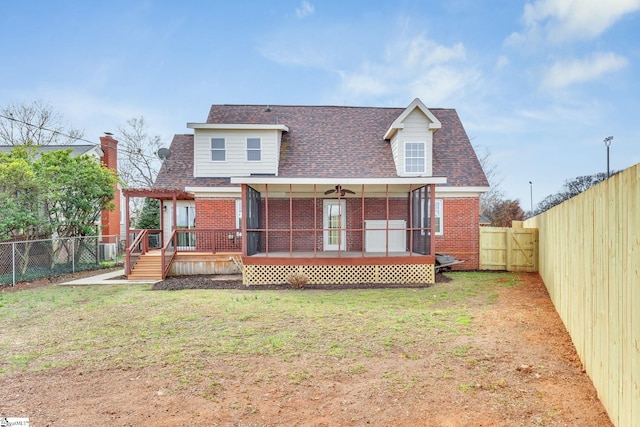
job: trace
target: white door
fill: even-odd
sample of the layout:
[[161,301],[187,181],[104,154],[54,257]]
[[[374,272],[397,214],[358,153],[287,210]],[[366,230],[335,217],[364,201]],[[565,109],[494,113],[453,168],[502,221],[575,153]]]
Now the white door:
[[324,251],[329,251],[346,250],[346,200],[323,200],[323,226],[324,230],[323,235],[323,241]]

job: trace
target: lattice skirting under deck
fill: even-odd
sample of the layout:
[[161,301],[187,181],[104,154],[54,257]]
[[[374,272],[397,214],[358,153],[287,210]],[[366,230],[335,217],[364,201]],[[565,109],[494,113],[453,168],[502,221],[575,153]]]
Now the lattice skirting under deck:
[[287,276],[292,273],[300,272],[306,274],[309,278],[309,284],[342,284],[365,283],[414,284],[429,284],[435,282],[435,276],[434,265],[428,264],[365,265],[321,265],[317,266],[285,265],[245,265],[243,271],[243,284],[248,285],[279,284],[285,284]]

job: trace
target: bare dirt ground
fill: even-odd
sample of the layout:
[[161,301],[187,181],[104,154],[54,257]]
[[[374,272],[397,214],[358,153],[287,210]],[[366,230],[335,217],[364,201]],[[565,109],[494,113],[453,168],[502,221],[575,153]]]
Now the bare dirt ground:
[[538,274],[521,274],[519,286],[500,289],[496,302],[488,307],[471,309],[477,333],[458,337],[460,348],[469,348],[464,357],[430,357],[427,349],[422,357],[413,359],[399,353],[397,358],[372,359],[354,367],[351,362],[337,358],[330,367],[312,358],[301,357],[294,362],[265,356],[244,356],[212,359],[197,382],[188,378],[188,374],[160,366],[138,370],[112,370],[88,372],[73,368],[14,374],[4,378],[0,390],[0,416],[29,417],[33,426],[338,426],[346,425],[405,426],[612,426],[589,379],[584,372],[568,335],[553,306]]

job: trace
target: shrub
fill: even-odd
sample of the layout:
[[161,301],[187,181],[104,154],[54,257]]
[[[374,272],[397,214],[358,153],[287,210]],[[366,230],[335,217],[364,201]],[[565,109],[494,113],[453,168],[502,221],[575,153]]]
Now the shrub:
[[293,288],[300,289],[304,287],[309,281],[309,277],[305,274],[301,272],[291,273],[291,274],[287,275],[286,280],[289,285]]

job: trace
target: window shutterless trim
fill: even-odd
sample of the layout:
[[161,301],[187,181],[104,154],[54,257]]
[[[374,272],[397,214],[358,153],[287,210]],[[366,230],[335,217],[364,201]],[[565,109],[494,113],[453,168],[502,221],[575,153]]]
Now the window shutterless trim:
[[[427,146],[426,141],[403,141],[404,167],[404,174],[411,175],[420,175],[426,173],[426,158],[427,160],[426,150]],[[412,160],[421,160],[421,163],[411,164],[412,168],[419,165],[421,169],[418,171],[408,170],[409,162],[410,158]],[[422,156],[413,155],[411,156],[408,155],[408,149],[418,152],[420,150],[419,146],[421,146]],[[411,145],[416,145],[416,147],[411,147]]]
[[[246,139],[246,157],[247,161],[254,162],[262,161],[262,145],[261,138],[257,137],[249,137],[247,138]],[[258,143],[258,148],[252,147],[249,146],[250,139],[253,142],[257,141]],[[256,152],[259,158],[257,159],[252,159],[250,158],[250,154],[255,154]]]
[[[215,162],[226,162],[226,138],[212,137],[210,140],[210,161]],[[224,158],[222,159],[214,159],[214,153],[219,153],[221,152],[222,153]],[[218,141],[216,142],[222,141],[223,146],[222,148],[218,147],[214,147],[214,141]]]

